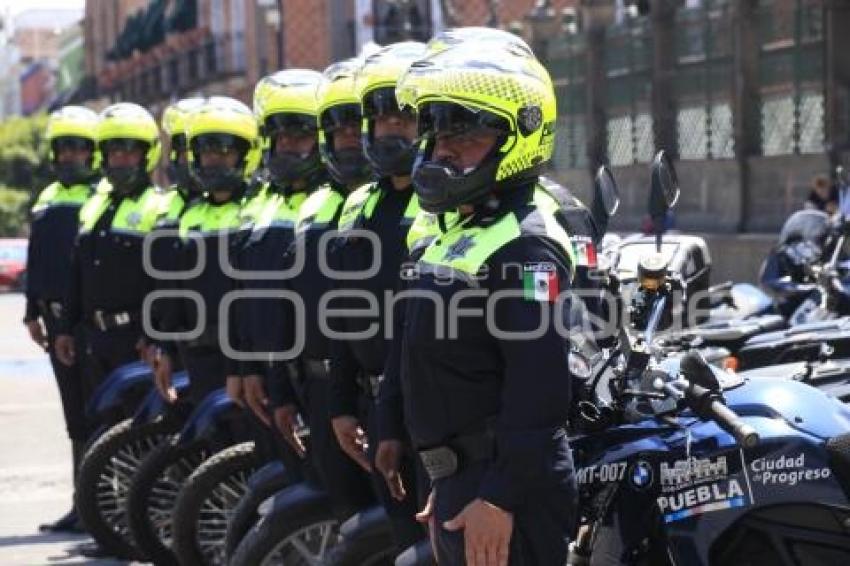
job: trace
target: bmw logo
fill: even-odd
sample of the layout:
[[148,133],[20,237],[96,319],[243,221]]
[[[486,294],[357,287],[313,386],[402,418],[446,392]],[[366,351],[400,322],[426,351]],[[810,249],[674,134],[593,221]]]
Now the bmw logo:
[[652,485],[653,479],[653,467],[647,462],[642,460],[636,462],[631,465],[628,476],[631,484],[636,490],[643,490]]

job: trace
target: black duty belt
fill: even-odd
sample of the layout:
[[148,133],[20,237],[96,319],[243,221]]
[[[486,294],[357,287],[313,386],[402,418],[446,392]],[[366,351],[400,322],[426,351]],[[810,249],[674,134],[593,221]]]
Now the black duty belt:
[[375,400],[378,396],[381,382],[383,381],[383,375],[369,374],[362,374],[357,379],[357,383],[365,393]]
[[60,319],[63,314],[63,306],[60,301],[48,300],[37,300],[36,304],[42,317],[46,318],[46,317],[50,316],[55,319]]
[[430,480],[435,481],[452,476],[472,464],[484,460],[492,460],[496,453],[495,434],[491,429],[483,432],[456,437],[445,445],[417,451]]
[[302,361],[305,373],[308,378],[321,379],[330,379],[331,375],[331,359],[303,359]]
[[95,328],[101,331],[105,331],[128,326],[139,320],[138,314],[125,311],[112,313],[109,313],[99,310],[92,312],[91,321]]

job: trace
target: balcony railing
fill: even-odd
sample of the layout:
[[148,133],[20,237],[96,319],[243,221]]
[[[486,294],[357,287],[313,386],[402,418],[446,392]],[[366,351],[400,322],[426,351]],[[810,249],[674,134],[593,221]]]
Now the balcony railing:
[[227,34],[208,35],[185,46],[178,44],[165,46],[129,62],[119,62],[101,81],[100,89],[102,93],[118,100],[130,100],[141,103],[151,102],[201,89],[211,83],[244,73],[246,69],[244,42],[244,35],[241,31]]

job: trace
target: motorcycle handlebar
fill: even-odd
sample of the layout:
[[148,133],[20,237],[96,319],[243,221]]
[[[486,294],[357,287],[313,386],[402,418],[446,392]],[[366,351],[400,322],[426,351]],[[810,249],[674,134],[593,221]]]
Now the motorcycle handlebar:
[[690,383],[685,391],[685,397],[692,409],[703,418],[712,420],[735,438],[739,445],[747,449],[755,447],[760,441],[758,432],[750,425],[745,422],[731,409],[724,404],[719,395],[704,387]]
[[750,425],[742,420],[737,414],[719,400],[713,400],[709,406],[708,410],[715,422],[722,428],[731,434],[743,448],[753,448],[758,444],[760,440],[758,432]]

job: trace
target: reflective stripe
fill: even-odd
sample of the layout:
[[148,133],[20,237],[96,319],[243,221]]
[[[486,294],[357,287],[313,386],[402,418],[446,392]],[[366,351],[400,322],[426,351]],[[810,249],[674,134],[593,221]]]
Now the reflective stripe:
[[300,207],[298,216],[296,222],[296,233],[300,233],[306,230],[324,227],[331,223],[336,216],[339,209],[345,201],[344,197],[340,193],[329,186],[326,186],[313,192]]
[[[357,226],[359,219],[371,219],[375,210],[386,190],[377,183],[373,183],[363,186],[351,193],[346,200],[338,225],[341,232],[349,230]],[[420,210],[418,199],[414,193],[410,199],[399,224],[403,226],[412,226]]]
[[180,222],[179,232],[181,238],[186,239],[190,233],[195,233],[205,237],[219,235],[223,233],[229,233],[238,231],[242,223],[242,208],[238,202],[228,202],[217,205],[204,200],[196,203],[189,207],[183,215]]
[[282,227],[286,228],[293,227],[297,219],[299,210],[307,199],[307,193],[303,192],[299,192],[289,195],[285,195],[277,193],[273,193],[269,195],[262,210],[259,214],[254,225],[254,230],[261,230],[270,227]]
[[342,212],[339,219],[338,228],[340,232],[351,230],[357,225],[357,221],[361,218],[370,218],[379,199],[381,191],[375,182],[362,186],[349,194],[345,201]]
[[91,186],[82,184],[74,185],[70,187],[66,187],[57,181],[49,185],[40,193],[38,198],[31,208],[32,215],[36,215],[41,213],[49,208],[60,207],[81,207],[93,192]]

